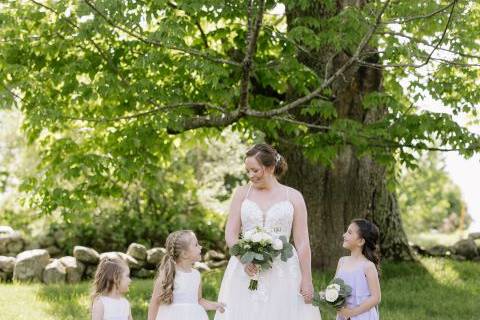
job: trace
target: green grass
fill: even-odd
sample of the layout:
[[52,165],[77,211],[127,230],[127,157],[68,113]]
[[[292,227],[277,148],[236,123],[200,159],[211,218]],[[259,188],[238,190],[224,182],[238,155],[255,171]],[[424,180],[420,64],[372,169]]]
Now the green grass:
[[[382,291],[382,302],[380,308],[381,320],[444,320],[448,319],[463,320],[469,320],[478,319],[480,314],[480,263],[451,261],[442,259],[424,258],[418,263],[384,263],[381,281]],[[89,283],[83,283],[76,285],[69,285],[47,286],[39,284],[10,284],[0,284],[0,320],[8,320],[66,320],[89,319],[88,309],[89,303]],[[146,319],[147,308],[153,280],[135,280],[132,284],[128,298],[131,302],[134,319]],[[207,298],[215,299],[221,281],[222,271],[215,271],[203,275],[204,294]],[[331,277],[331,273],[315,273],[315,286],[319,289],[325,286]],[[322,314],[323,320],[331,320],[335,318],[333,310],[322,308]]]

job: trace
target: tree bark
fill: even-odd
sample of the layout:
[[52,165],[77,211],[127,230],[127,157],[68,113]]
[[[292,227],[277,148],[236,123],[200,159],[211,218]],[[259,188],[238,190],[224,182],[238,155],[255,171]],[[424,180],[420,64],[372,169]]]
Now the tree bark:
[[[352,219],[362,217],[372,220],[378,225],[381,235],[381,251],[384,258],[404,260],[413,258],[403,229],[398,208],[395,194],[387,188],[387,180],[385,168],[368,157],[359,158],[353,147],[347,146],[341,151],[335,160],[332,167],[328,167],[314,163],[305,157],[300,146],[288,143],[288,137],[284,136],[287,141],[279,143],[279,150],[288,161],[290,169],[282,181],[303,193],[308,208],[310,237],[312,250],[312,264],[321,270],[335,268],[339,257],[347,253],[342,248],[342,236]],[[334,103],[339,118],[348,118],[367,124],[382,118],[385,114],[386,108],[378,108],[374,110],[365,110],[362,105],[362,97],[369,92],[382,90],[382,70],[355,65],[333,83],[332,90],[335,97]],[[325,47],[315,52],[306,53],[298,52],[298,59],[316,72],[321,78],[336,71],[350,57],[344,52],[334,52],[332,48]],[[347,3],[338,0],[335,8],[325,9],[321,1],[317,1],[306,11],[286,8],[288,28],[293,28],[296,17],[311,16],[320,19],[324,19],[340,12]],[[294,114],[295,118],[305,121],[328,125],[324,119],[314,118]],[[376,55],[372,54],[370,59],[377,60]],[[362,5],[361,1],[355,1],[355,5]],[[294,98],[295,93],[289,95]]]

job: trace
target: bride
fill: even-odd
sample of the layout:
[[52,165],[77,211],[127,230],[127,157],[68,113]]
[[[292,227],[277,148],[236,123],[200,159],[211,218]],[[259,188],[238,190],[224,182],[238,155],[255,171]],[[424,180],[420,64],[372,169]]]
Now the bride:
[[289,240],[292,232],[295,249],[293,257],[284,262],[279,259],[275,260],[271,269],[260,272],[258,278],[258,289],[254,291],[248,289],[250,278],[258,272],[254,264],[243,265],[237,257],[231,257],[225,272],[218,299],[227,305],[224,313],[216,313],[214,320],[321,320],[320,311],[311,305],[313,294],[311,267],[311,255],[307,223],[307,210],[302,194],[294,189],[279,183],[277,178],[284,174],[287,168],[286,160],[270,145],[258,144],[246,153],[245,166],[251,184],[237,188],[233,196],[226,228],[225,237],[228,247],[232,247],[239,239],[240,234],[258,226],[267,228],[278,236],[285,235]]

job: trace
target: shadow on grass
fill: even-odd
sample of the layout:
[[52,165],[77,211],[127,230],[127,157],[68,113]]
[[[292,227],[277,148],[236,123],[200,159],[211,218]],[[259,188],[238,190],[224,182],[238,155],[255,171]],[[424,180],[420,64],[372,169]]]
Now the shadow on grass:
[[[480,306],[478,298],[480,294],[480,263],[466,262],[460,262],[442,259],[421,259],[421,262],[387,262],[383,264],[381,281],[382,293],[382,301],[380,307],[380,319],[385,320],[473,320],[477,320],[480,313]],[[38,292],[38,299],[47,306],[47,311],[56,319],[66,320],[89,319],[89,305],[90,283],[82,283],[74,285],[42,286]],[[137,320],[147,318],[147,311],[153,284],[153,279],[148,280],[133,280],[127,299],[131,302],[133,318]],[[206,299],[216,300],[224,270],[216,270],[202,275],[203,294]],[[333,276],[333,272],[319,273],[314,271],[314,285],[317,290],[325,288]],[[321,306],[322,320],[335,320],[335,310]],[[210,319],[213,319],[213,312],[209,312]]]
[[[380,308],[381,319],[390,320],[424,320],[431,319],[440,320],[455,319],[470,320],[477,319],[480,312],[478,297],[475,293],[478,289],[478,273],[480,269],[480,264],[475,265],[469,262],[460,262],[444,259],[430,259],[426,258],[417,263],[413,262],[385,263],[381,281],[382,289],[382,302]],[[473,276],[477,272],[477,277]]]
[[[38,292],[38,299],[47,306],[46,311],[56,319],[67,320],[90,319],[90,288],[91,284],[87,282],[73,285],[56,285],[42,286]],[[133,319],[147,319],[148,307],[153,287],[153,278],[146,280],[133,280],[126,298],[130,301],[132,312]],[[218,291],[223,273],[223,269],[203,274],[203,289],[204,297],[212,300],[216,300]],[[209,316],[213,319],[214,312],[210,312]]]

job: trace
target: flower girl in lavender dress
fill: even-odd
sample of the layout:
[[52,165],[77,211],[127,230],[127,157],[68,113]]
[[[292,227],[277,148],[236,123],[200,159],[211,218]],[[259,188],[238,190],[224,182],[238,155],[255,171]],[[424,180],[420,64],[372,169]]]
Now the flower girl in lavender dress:
[[378,251],[379,230],[374,224],[367,220],[363,219],[354,219],[343,236],[344,240],[343,247],[350,251],[350,256],[343,257],[339,260],[335,277],[343,279],[345,283],[352,287],[352,293],[347,299],[346,306],[340,309],[337,314],[337,320],[379,320],[378,308],[381,298],[381,294],[378,273],[380,259]]

